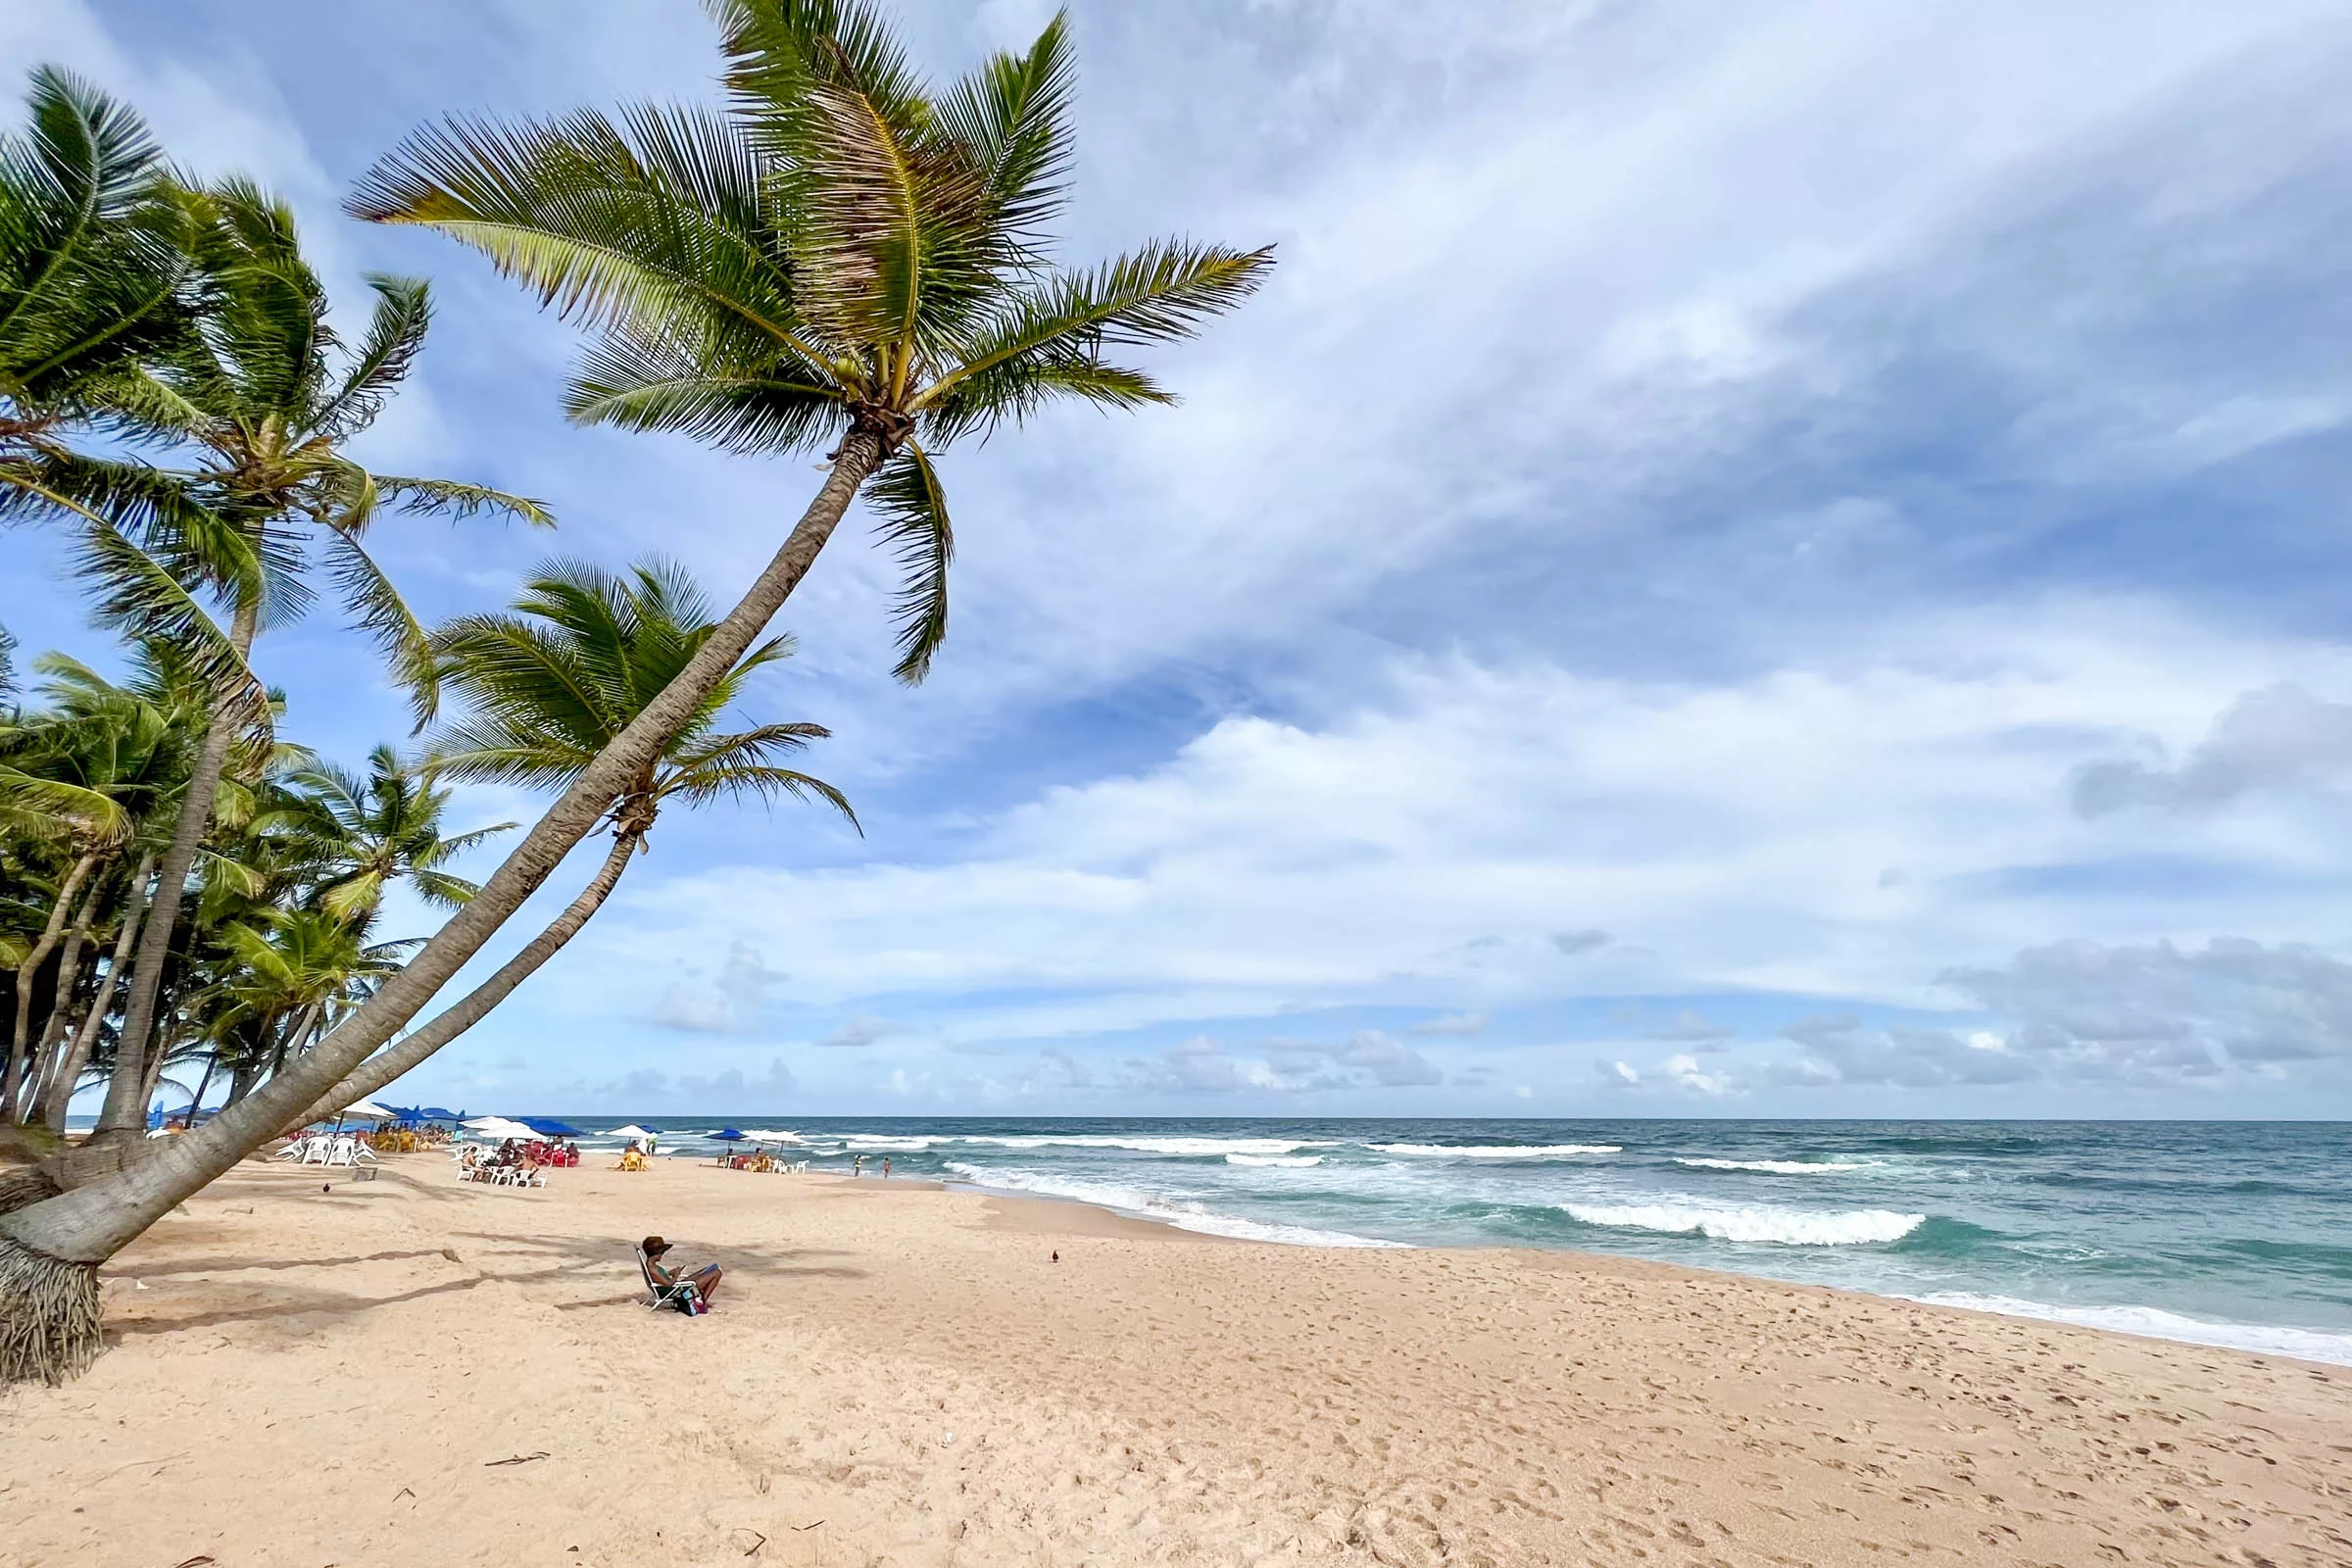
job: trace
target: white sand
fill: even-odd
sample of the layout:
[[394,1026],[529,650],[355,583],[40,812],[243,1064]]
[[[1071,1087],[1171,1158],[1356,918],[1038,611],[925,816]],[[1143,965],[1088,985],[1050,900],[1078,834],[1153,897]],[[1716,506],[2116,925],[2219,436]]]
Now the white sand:
[[[0,1396],[0,1563],[130,1565],[627,1564],[1436,1564],[2271,1563],[2289,1568],[2352,1562],[2352,1374],[2333,1368],[1582,1255],[1503,1251],[1319,1251],[1189,1238],[1088,1209],[830,1178],[757,1176],[672,1162],[643,1176],[582,1168],[542,1193],[462,1187],[440,1156],[403,1156],[370,1184],[285,1169],[243,1168],[117,1260],[107,1291],[115,1348],[75,1385]],[[714,1314],[696,1320],[640,1309],[629,1244],[650,1230],[730,1269]]]

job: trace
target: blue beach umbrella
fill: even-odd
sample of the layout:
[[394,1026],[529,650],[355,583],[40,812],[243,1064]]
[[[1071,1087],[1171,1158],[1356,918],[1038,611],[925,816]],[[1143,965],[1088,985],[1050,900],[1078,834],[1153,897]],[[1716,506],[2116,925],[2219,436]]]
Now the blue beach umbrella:
[[546,1136],[574,1138],[586,1135],[579,1130],[565,1123],[548,1118],[521,1118],[524,1124]]
[[731,1128],[724,1128],[708,1136],[722,1141],[743,1141],[747,1136],[739,1130]]

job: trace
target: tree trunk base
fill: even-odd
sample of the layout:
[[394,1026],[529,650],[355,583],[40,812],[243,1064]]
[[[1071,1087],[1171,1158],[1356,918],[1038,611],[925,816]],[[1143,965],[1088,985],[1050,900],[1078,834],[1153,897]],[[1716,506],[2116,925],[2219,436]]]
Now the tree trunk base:
[[[42,1173],[52,1185],[53,1193],[72,1191],[122,1171],[136,1163],[148,1153],[148,1141],[143,1138],[136,1143],[119,1142],[108,1144],[86,1143],[66,1148],[41,1163]],[[0,1205],[0,1212],[5,1212],[7,1207],[20,1205]]]
[[0,1388],[32,1381],[56,1386],[85,1371],[102,1349],[100,1299],[95,1266],[57,1259],[0,1235]]

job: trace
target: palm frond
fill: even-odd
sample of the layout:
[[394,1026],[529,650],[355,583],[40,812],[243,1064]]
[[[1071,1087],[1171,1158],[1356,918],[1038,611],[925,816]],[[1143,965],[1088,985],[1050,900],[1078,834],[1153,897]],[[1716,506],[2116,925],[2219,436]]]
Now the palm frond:
[[430,286],[423,280],[371,272],[367,280],[378,296],[368,333],[355,360],[331,399],[313,416],[313,426],[337,439],[356,433],[374,421],[389,395],[409,373],[431,321]]
[[136,113],[71,74],[45,65],[32,72],[27,133],[0,137],[0,394],[38,405],[73,399],[80,383],[161,346],[185,323],[179,292],[189,274],[197,210],[163,172],[160,150]]
[[956,85],[937,106],[937,119],[950,136],[975,153],[986,179],[989,221],[1011,252],[1027,260],[1040,254],[1049,227],[1067,204],[1067,182],[1074,159],[1070,116],[1075,77],[1066,10],[1056,14],[1024,56],[1000,53]]
[[520,825],[516,822],[509,821],[456,835],[440,841],[435,847],[434,860],[446,859],[467,852],[503,833],[513,831]]
[[331,532],[325,548],[336,586],[358,626],[374,640],[398,682],[408,693],[416,730],[430,722],[438,709],[438,662],[428,635],[392,583],[355,536]]
[[411,885],[424,902],[437,906],[451,908],[461,907],[479,892],[478,884],[447,873],[421,870],[411,873]]
[[169,642],[184,652],[190,666],[215,690],[231,695],[239,707],[252,710],[266,704],[266,693],[226,635],[175,576],[110,523],[98,519],[83,528],[75,554],[78,572],[96,588],[95,612],[99,620],[134,640]]
[[485,511],[503,512],[537,526],[552,527],[556,521],[543,503],[495,488],[448,480],[378,474],[372,476],[374,488],[382,503],[416,514],[466,518]]
[[1012,294],[958,367],[913,401],[914,410],[939,409],[934,416],[950,423],[955,393],[964,382],[998,368],[1026,360],[1092,361],[1104,346],[1172,341],[1194,335],[1207,318],[1230,310],[1257,288],[1273,263],[1271,246],[1250,252],[1165,240],[1087,271],[1063,272]]
[[319,906],[338,920],[350,923],[375,908],[382,896],[384,877],[374,869],[365,869],[331,884],[319,896]]
[[1106,365],[1087,353],[1040,351],[999,362],[960,378],[951,390],[926,409],[921,424],[927,438],[942,445],[970,434],[991,435],[1001,426],[1022,424],[1050,401],[1066,398],[1109,412],[1174,404],[1177,400],[1142,370]]
[[104,792],[63,779],[45,778],[0,762],[0,819],[9,822],[13,831],[39,838],[77,838],[96,846],[120,843],[130,832],[130,819],[121,805]]
[[788,354],[724,360],[713,369],[710,355],[618,329],[588,348],[565,392],[565,413],[574,422],[681,433],[740,453],[807,450],[834,438],[846,419],[846,399],[840,384],[830,374]]
[[832,342],[885,350],[884,384],[893,399],[905,393],[914,356],[948,357],[961,351],[961,332],[993,291],[985,176],[961,146],[944,137],[922,137],[898,123],[862,92],[818,86],[809,95],[809,131],[801,157],[809,174],[803,222],[794,244],[801,310]]
[[821,725],[802,722],[762,725],[747,731],[706,736],[693,747],[678,749],[664,758],[666,766],[681,776],[703,768],[767,760],[771,757],[803,750],[812,740],[830,738],[830,731]]
[[[588,111],[509,125],[455,117],[412,134],[361,178],[345,208],[365,220],[431,226],[473,247],[567,318],[657,332],[728,319],[751,326],[814,365],[831,360],[801,337],[789,271],[760,238],[764,208],[760,162],[740,128],[693,111],[637,111],[639,126],[661,125],[651,164],[613,122]],[[702,160],[697,181],[680,189],[661,155],[692,146]]]
[[908,441],[868,484],[868,499],[880,516],[878,530],[898,562],[903,581],[894,608],[901,658],[893,673],[905,683],[917,685],[927,673],[932,658],[946,636],[948,575],[954,553],[954,538],[944,491],[927,454],[917,442]]
[[700,769],[671,793],[698,805],[723,798],[739,800],[754,799],[769,802],[780,796],[803,800],[813,798],[835,808],[862,837],[862,828],[846,797],[835,787],[817,778],[789,769],[761,764],[728,764]]
[[729,61],[722,79],[736,108],[788,145],[813,90],[825,86],[859,92],[896,122],[908,122],[924,110],[922,82],[909,70],[904,53],[879,14],[861,0],[707,0],[707,9],[722,31],[721,47]]

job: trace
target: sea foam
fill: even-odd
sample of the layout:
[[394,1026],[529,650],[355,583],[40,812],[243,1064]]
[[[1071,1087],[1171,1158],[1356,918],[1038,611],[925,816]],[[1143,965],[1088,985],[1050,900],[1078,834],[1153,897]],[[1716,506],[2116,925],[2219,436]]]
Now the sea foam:
[[2142,1305],[2091,1306],[2050,1304],[1999,1296],[1955,1292],[1903,1297],[1918,1302],[2064,1323],[2144,1337],[2352,1366],[2352,1333],[2334,1333],[2278,1326],[2205,1320]]
[[1621,1146],[1575,1144],[1533,1146],[1460,1146],[1386,1143],[1365,1145],[1378,1152],[1409,1157],[1486,1159],[1540,1159],[1578,1155],[1612,1154],[1623,1152]]
[[1259,1167],[1301,1168],[1313,1167],[1322,1164],[1322,1155],[1261,1154],[1238,1152],[1227,1152],[1224,1156],[1227,1163],[1241,1166]]
[[1213,1212],[1195,1202],[1165,1197],[1115,1184],[1098,1183],[1025,1169],[978,1166],[951,1160],[944,1167],[954,1177],[979,1187],[1064,1199],[1089,1203],[1198,1233],[1298,1246],[1329,1248],[1404,1248],[1405,1244],[1310,1227],[1269,1223]]
[[1336,1141],[1189,1136],[1034,1135],[971,1135],[959,1141],[968,1144],[1026,1151],[1053,1148],[1117,1150],[1175,1156],[1210,1157],[1240,1153],[1264,1156],[1288,1154],[1301,1149],[1336,1147]]
[[1796,1175],[1846,1172],[1870,1168],[1869,1163],[1830,1161],[1776,1160],[1772,1159],[1746,1160],[1712,1157],[1677,1157],[1673,1161],[1679,1165],[1694,1168]]
[[1627,1228],[1673,1234],[1700,1234],[1717,1241],[1813,1246],[1881,1245],[1898,1240],[1925,1222],[1926,1215],[1873,1209],[1822,1212],[1769,1206],[1718,1207],[1667,1202],[1615,1205],[1562,1203],[1561,1210],[1580,1223],[1606,1228]]

